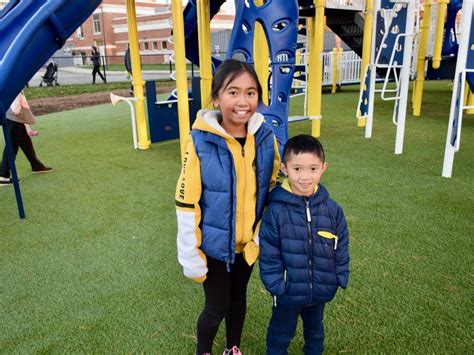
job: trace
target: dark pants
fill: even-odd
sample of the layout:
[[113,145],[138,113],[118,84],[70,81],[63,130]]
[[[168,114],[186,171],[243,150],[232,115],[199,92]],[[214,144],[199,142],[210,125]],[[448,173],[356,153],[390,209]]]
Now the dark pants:
[[[10,135],[12,144],[12,148],[15,158],[20,147],[30,163],[32,170],[40,170],[45,167],[37,157],[30,137],[28,135],[25,125],[22,123],[20,123],[6,119],[4,122],[4,125],[9,125],[10,131]],[[2,162],[1,167],[0,176],[7,178],[10,177],[10,165],[7,156],[6,147],[3,152]]]
[[287,350],[292,339],[294,337],[297,326],[298,319],[300,315],[303,321],[303,331],[305,344],[303,350],[305,354],[310,355],[322,354],[324,347],[324,331],[323,318],[324,304],[316,304],[311,306],[301,307],[279,306],[273,307],[272,316],[269,325],[267,335],[267,355],[288,354]]
[[198,319],[197,326],[197,343],[196,354],[211,353],[213,342],[221,322],[225,317],[226,331],[226,347],[229,349],[235,346],[239,347],[246,313],[246,297],[247,285],[251,275],[253,267],[249,266],[241,254],[236,254],[235,263],[230,265],[230,272],[227,271],[226,263],[207,257],[207,262],[208,270],[207,277],[203,284],[205,299],[205,305],[203,310]]
[[96,74],[99,74],[100,78],[105,82],[106,81],[103,75],[100,71],[100,66],[94,66],[93,69],[92,73],[93,79],[93,83],[97,82],[96,81]]

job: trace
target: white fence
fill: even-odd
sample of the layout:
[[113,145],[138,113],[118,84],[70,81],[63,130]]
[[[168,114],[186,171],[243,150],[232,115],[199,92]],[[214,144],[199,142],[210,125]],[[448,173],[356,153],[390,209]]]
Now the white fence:
[[[338,59],[336,71],[334,73],[334,52],[325,52],[322,54],[323,68],[323,75],[322,86],[329,86],[333,84],[333,76],[336,75],[336,85],[360,83],[361,59],[354,51],[346,51],[338,54]],[[300,57],[300,61],[295,64],[306,65],[307,61],[307,54],[303,53]],[[301,87],[305,85],[299,80],[295,80],[294,86]]]
[[365,0],[326,0],[325,7],[329,8],[340,9],[350,10],[357,11],[364,11],[365,9]]

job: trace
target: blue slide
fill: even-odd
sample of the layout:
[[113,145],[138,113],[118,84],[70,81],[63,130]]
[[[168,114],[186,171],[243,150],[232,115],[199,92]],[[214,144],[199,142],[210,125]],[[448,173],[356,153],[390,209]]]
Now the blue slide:
[[67,39],[92,13],[101,2],[101,0],[14,0],[9,2],[0,14],[0,73],[0,110],[4,111],[8,108],[18,94],[33,76],[56,51],[61,48]]
[[32,77],[57,50],[61,48],[69,36],[88,18],[101,2],[100,0],[12,0],[0,11],[0,123],[4,128],[4,134],[8,157],[11,167],[20,218],[24,218],[24,213],[8,129],[8,125],[3,125],[6,111],[19,93]]
[[[191,61],[195,65],[199,66],[199,53],[198,32],[197,11],[196,0],[190,0],[186,6],[183,13],[184,23],[185,40],[186,54],[187,59]],[[210,3],[210,20],[219,12],[220,8],[227,0],[211,0]],[[221,61],[215,58],[212,58],[214,69],[218,67]]]
[[[186,58],[194,64],[199,66],[198,20],[197,17],[197,7],[196,0],[190,0],[186,6],[183,12],[184,25]],[[221,5],[226,2],[226,0],[210,0],[210,20],[219,12]],[[213,71],[221,64],[222,60],[212,57],[211,58],[213,67]],[[177,98],[176,94],[172,93],[168,98],[168,100],[176,100]],[[188,97],[192,98],[193,96],[192,90],[188,90]]]

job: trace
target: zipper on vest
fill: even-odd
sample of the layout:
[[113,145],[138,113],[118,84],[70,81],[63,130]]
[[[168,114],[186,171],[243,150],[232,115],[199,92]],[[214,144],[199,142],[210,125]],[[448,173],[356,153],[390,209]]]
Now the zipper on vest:
[[[232,224],[232,218],[230,218],[230,225],[229,232],[230,230],[230,235],[228,243],[228,255],[226,261],[226,271],[230,273],[230,264],[232,252],[232,236],[235,232],[235,228]],[[235,182],[233,178],[233,169],[236,170],[235,168],[235,160],[234,162],[231,166],[230,177],[231,175],[231,206],[233,206],[236,198],[233,192],[235,184]],[[232,151],[228,150],[229,157],[231,162],[234,161],[233,160]],[[234,167],[232,167],[232,165],[234,165]],[[233,211],[230,213],[234,213]]]
[[241,151],[242,157],[245,157],[245,152],[244,147],[241,147]]
[[312,243],[311,219],[311,213],[309,205],[309,201],[306,197],[305,199],[305,203],[306,207],[305,208],[306,214],[307,230],[308,234],[309,256],[308,264],[309,268],[309,276],[310,298],[310,302],[312,299],[312,292],[313,288],[312,281],[312,256],[313,252]]

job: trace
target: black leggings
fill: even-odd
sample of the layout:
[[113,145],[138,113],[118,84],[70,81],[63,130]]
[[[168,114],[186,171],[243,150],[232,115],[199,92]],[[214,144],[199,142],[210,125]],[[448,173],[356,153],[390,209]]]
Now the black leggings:
[[[38,170],[44,168],[44,166],[41,161],[37,158],[31,139],[28,135],[26,128],[24,124],[6,119],[4,122],[4,125],[9,125],[12,148],[14,157],[16,157],[19,148],[21,148],[28,160],[33,170]],[[6,148],[5,147],[3,154],[1,167],[0,172],[0,176],[7,178],[10,177],[10,165],[7,156]]]
[[93,79],[93,83],[97,82],[96,81],[96,74],[99,74],[100,78],[104,81],[104,84],[106,80],[105,78],[101,72],[100,70],[100,66],[94,66],[93,69],[92,73]]
[[205,306],[198,319],[197,326],[197,343],[196,354],[211,353],[213,341],[220,325],[221,321],[225,318],[226,330],[226,344],[227,350],[237,345],[239,348],[246,311],[246,297],[247,285],[251,275],[253,267],[248,265],[241,254],[236,254],[235,259],[235,263],[230,265],[230,272],[227,271],[226,263],[207,257],[207,262],[208,270],[207,277],[203,284],[205,299]]

